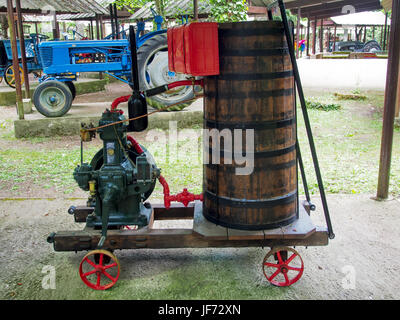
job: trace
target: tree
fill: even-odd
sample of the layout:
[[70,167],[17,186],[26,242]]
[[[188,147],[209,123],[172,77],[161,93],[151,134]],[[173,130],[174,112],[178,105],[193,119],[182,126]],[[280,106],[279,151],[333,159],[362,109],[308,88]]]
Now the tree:
[[[247,20],[247,11],[248,9],[246,0],[199,0],[199,5],[208,3],[210,6],[210,15],[209,20],[220,22],[234,22]],[[125,6],[132,13],[143,6],[150,2],[154,2],[156,9],[157,13],[165,18],[165,9],[169,4],[175,2],[172,0],[153,0],[155,1],[147,0],[116,0],[115,2],[120,8]],[[176,15],[182,14],[179,8],[176,8]],[[192,14],[193,10],[193,6],[191,5],[189,9]],[[189,12],[184,13],[189,14]]]
[[8,39],[8,27],[9,29],[7,17],[6,15],[0,15],[0,22],[1,30],[1,34],[4,39]]
[[234,22],[243,21],[247,20],[247,12],[248,8],[247,5],[246,0],[208,0],[211,8],[210,16],[211,20],[218,22]]

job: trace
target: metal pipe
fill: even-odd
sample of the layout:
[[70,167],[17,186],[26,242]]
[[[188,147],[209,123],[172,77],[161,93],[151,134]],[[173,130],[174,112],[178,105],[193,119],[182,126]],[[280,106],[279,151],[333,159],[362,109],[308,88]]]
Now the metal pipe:
[[393,138],[394,124],[395,110],[398,86],[399,76],[400,50],[400,5],[398,0],[392,0],[392,9],[391,30],[389,46],[385,96],[384,108],[380,159],[377,195],[376,199],[387,199],[389,190],[389,181],[391,161]]
[[21,7],[20,0],[16,0],[16,1],[17,24],[20,31],[19,34],[20,38],[19,38],[21,58],[22,67],[24,76],[25,92],[25,98],[29,99],[30,97],[30,88],[28,72],[26,55],[26,51],[24,38],[24,34],[22,20]]
[[305,125],[310,147],[312,157],[316,175],[320,193],[322,205],[324,210],[325,219],[327,224],[329,238],[332,239],[335,237],[332,226],[324,188],[315,146],[313,138],[312,133],[310,122],[308,115],[303,89],[301,84],[299,72],[292,42],[289,28],[284,4],[282,0],[278,0],[287,41],[288,47],[293,68],[294,77],[296,82],[299,97]]
[[16,91],[16,98],[17,110],[20,121],[24,119],[24,112],[22,100],[21,77],[20,79],[19,66],[18,53],[16,35],[16,30],[14,20],[13,0],[7,0],[8,23],[10,27],[10,37],[12,52],[13,65],[15,81]]

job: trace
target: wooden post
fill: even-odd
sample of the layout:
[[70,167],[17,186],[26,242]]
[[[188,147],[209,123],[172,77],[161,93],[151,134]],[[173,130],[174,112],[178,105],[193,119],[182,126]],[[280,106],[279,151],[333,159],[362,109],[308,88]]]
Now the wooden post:
[[320,51],[322,54],[323,50],[323,23],[324,19],[321,19],[320,22],[321,26],[320,24]]
[[112,39],[116,39],[115,35],[116,31],[115,33],[115,28],[113,14],[113,5],[111,4],[109,5],[110,17],[111,27]]
[[18,53],[16,35],[16,30],[14,20],[13,0],[7,0],[7,5],[8,21],[10,28],[10,38],[12,50],[13,65],[15,81],[16,91],[16,98],[17,110],[20,121],[24,119],[24,112],[22,100],[21,78],[20,78],[18,58]]
[[318,19],[314,18],[313,35],[313,42],[312,51],[314,55],[316,52],[316,40],[317,24],[317,20]]
[[94,30],[93,23],[93,19],[90,19],[90,34],[91,40],[94,40]]
[[299,54],[300,50],[299,50],[300,32],[300,25],[301,13],[301,9],[299,6],[297,9],[297,18],[296,35],[296,58],[299,58]]
[[105,36],[106,31],[105,28],[105,23],[103,21],[103,15],[100,15],[99,19],[100,23],[100,37],[102,40]]
[[115,3],[114,4],[113,6],[114,10],[115,27],[116,33],[116,39],[120,39],[120,35],[119,33],[120,29],[119,27],[118,16],[117,7]]
[[366,40],[367,28],[368,27],[364,26],[364,36],[363,41],[365,44]]
[[101,36],[100,35],[100,28],[99,19],[99,15],[97,14],[95,15],[96,23],[96,39],[99,40]]
[[383,116],[383,122],[381,148],[379,171],[377,194],[377,199],[387,199],[389,190],[389,179],[391,162],[394,126],[395,108],[398,89],[400,56],[400,2],[397,0],[392,0],[392,11],[391,30],[389,46],[388,61],[386,82],[385,97]]
[[386,11],[385,16],[385,24],[384,29],[383,44],[383,50],[386,50],[386,46],[387,30],[387,24],[388,14]]
[[193,4],[194,16],[194,20],[197,21],[198,19],[198,0],[193,0]]
[[56,11],[54,11],[53,20],[53,39],[55,40],[59,38],[59,30],[58,26],[57,17]]
[[310,19],[311,18],[307,17],[307,44],[306,55],[308,56],[311,54],[309,54],[310,38]]
[[17,26],[18,24],[19,34],[20,51],[21,55],[21,62],[24,76],[25,92],[25,98],[29,99],[30,97],[30,88],[28,72],[27,64],[26,51],[24,37],[24,33],[22,19],[21,7],[20,0],[16,0]]
[[335,52],[336,50],[336,43],[337,27],[335,23],[334,30],[334,37],[333,41],[332,52]]

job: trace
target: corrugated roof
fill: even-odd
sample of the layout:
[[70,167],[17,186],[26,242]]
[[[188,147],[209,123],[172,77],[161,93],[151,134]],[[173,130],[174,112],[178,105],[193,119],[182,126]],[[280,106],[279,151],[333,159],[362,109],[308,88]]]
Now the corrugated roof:
[[[112,2],[112,0],[21,0],[21,5],[22,11],[29,12],[42,12],[45,14],[51,10],[55,10],[56,12],[69,13],[76,13],[107,14],[108,10],[104,6]],[[7,8],[7,0],[0,0],[0,8]]]
[[[165,9],[165,15],[168,17],[184,14],[193,14],[193,0],[178,0],[169,3]],[[154,1],[148,3],[133,14],[129,19],[145,19],[153,17],[153,15],[150,9],[152,6],[155,10],[155,5]],[[199,0],[198,3],[198,10],[199,14],[208,14],[210,11],[210,7],[207,1],[203,1]]]

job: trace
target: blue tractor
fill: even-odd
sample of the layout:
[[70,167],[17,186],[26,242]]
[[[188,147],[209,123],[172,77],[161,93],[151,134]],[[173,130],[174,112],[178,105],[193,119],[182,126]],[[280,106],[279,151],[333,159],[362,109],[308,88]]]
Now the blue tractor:
[[[31,34],[29,38],[24,39],[28,73],[33,73],[35,77],[39,77],[42,70],[38,47],[39,43],[43,40],[49,38],[45,35],[37,34]],[[4,39],[6,40],[0,40],[0,83],[4,77],[4,79],[8,86],[15,88],[15,73],[13,65],[11,44],[10,40]],[[19,62],[21,62],[20,42],[17,39],[17,45]],[[21,76],[21,80],[23,83],[24,74],[21,66],[20,65],[19,70]]]
[[[79,73],[86,72],[102,72],[111,76],[132,86],[131,71],[131,55],[128,39],[112,40],[103,39],[103,40],[65,41],[52,41],[44,42],[39,45],[40,56],[42,63],[44,76],[39,79],[40,83],[33,94],[33,101],[38,111],[48,117],[58,117],[66,114],[71,107],[76,92],[73,81],[77,80]],[[186,79],[184,75],[173,73],[168,70],[168,50],[166,30],[161,29],[161,16],[155,17],[158,30],[139,36],[144,29],[144,22],[138,23],[136,40],[138,59],[139,81],[142,91],[168,83]],[[148,104],[156,108],[168,105],[174,104],[175,110],[180,110],[189,104],[183,103],[194,96],[192,85],[171,90],[148,99]]]

